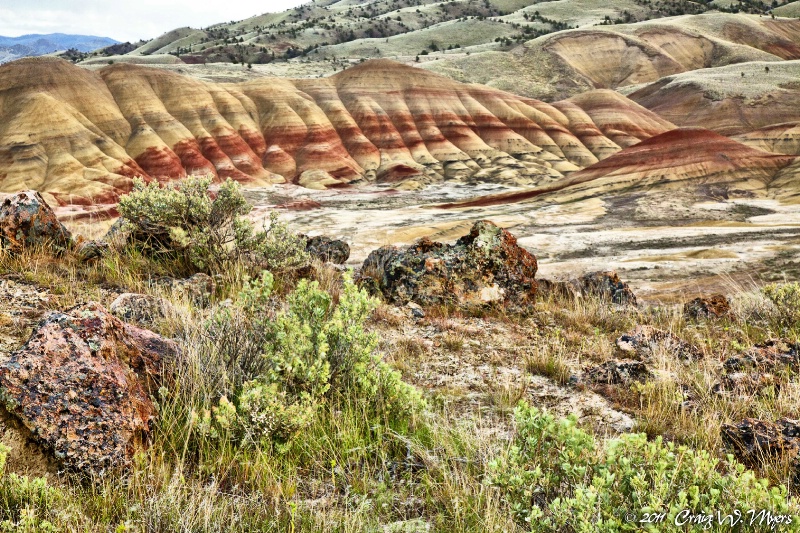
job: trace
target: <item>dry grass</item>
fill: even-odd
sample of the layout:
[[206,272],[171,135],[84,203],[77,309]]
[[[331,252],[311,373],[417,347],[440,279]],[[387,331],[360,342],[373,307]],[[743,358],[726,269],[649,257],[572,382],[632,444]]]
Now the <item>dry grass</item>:
[[533,352],[528,354],[525,359],[525,370],[532,374],[545,376],[557,383],[564,385],[568,383],[571,373],[571,369],[568,363],[568,358],[561,354],[545,349],[535,349]]
[[[437,354],[490,367],[492,373],[480,394],[443,383],[430,397],[448,396],[447,401],[434,401],[417,426],[406,433],[367,424],[357,405],[338,411],[326,411],[288,450],[245,450],[209,441],[197,446],[188,423],[191,409],[211,404],[219,394],[225,366],[219,351],[209,351],[205,325],[210,311],[197,308],[182,294],[153,286],[148,279],[162,273],[143,258],[112,254],[98,263],[84,264],[71,254],[55,259],[39,249],[20,255],[0,254],[0,273],[51,290],[60,308],[88,298],[103,298],[105,286],[154,294],[169,300],[168,314],[153,329],[178,340],[184,348],[175,384],[159,402],[161,410],[153,444],[127,475],[112,474],[88,485],[67,475],[56,482],[63,501],[51,504],[64,513],[60,525],[66,530],[107,531],[129,523],[131,530],[160,531],[313,531],[322,530],[345,531],[379,530],[406,522],[439,531],[519,531],[497,490],[484,482],[488,463],[508,445],[508,413],[522,399],[531,397],[530,374],[542,375],[570,391],[570,378],[592,365],[620,356],[614,340],[638,324],[654,325],[700,347],[706,357],[697,362],[680,362],[667,350],[656,350],[648,363],[655,377],[647,383],[593,388],[636,419],[636,430],[723,455],[720,426],[750,416],[773,420],[800,411],[800,388],[792,375],[780,375],[780,394],[715,394],[711,389],[719,381],[721,361],[782,331],[773,320],[774,311],[752,286],[731,285],[734,315],[717,321],[688,321],[677,307],[622,309],[594,299],[552,299],[540,301],[524,316],[493,308],[477,313],[442,306],[426,309],[427,317],[418,321],[385,304],[373,311],[372,324],[384,337],[382,348],[388,361],[406,376],[413,376]],[[758,465],[758,473],[775,483],[790,484],[792,469],[784,456]],[[340,275],[318,264],[311,274],[330,292],[338,291]],[[0,313],[0,330],[21,335],[30,324]],[[233,295],[244,274],[230,275],[221,293]],[[425,339],[414,328],[435,332]],[[286,291],[295,283],[285,280]]]
[[457,353],[461,352],[464,348],[465,340],[464,335],[459,333],[453,332],[447,332],[442,336],[441,340],[443,347],[447,350],[451,352]]
[[512,410],[519,402],[525,398],[529,386],[527,376],[511,376],[507,375],[502,377],[490,388],[490,392],[488,398],[491,404],[502,412]]

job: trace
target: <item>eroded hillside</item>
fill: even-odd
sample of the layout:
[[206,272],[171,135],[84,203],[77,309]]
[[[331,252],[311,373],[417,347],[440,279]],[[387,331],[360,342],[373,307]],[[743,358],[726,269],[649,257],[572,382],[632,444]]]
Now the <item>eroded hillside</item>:
[[475,85],[466,85],[390,61],[371,61],[324,80],[291,80],[263,78],[239,84],[213,84],[166,71],[130,65],[114,65],[92,73],[58,59],[21,60],[0,69],[0,190],[7,192],[33,188],[48,194],[59,203],[110,203],[130,188],[133,177],[172,179],[205,172],[255,185],[291,181],[312,189],[370,182],[405,184],[406,189],[441,180],[501,182],[520,186],[546,183],[593,164],[627,146],[672,129],[673,125],[618,94],[602,91],[552,105]]

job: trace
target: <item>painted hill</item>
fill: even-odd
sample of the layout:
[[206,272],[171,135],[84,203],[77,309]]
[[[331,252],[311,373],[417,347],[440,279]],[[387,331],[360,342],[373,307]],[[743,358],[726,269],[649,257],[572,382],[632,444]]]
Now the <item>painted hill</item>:
[[44,55],[59,51],[71,49],[81,52],[88,52],[119,43],[112,38],[82,35],[71,35],[59,33],[52,34],[32,34],[15,37],[8,37],[0,36],[0,64],[23,57]]
[[546,183],[593,164],[631,144],[672,129],[673,125],[621,96],[602,91],[553,106],[477,85],[467,85],[387,60],[369,61],[328,78],[309,80],[262,78],[239,84],[213,84],[159,69],[117,64],[92,72],[55,58],[31,58],[0,66],[0,192],[33,188],[48,194],[59,203],[111,202],[128,189],[134,176],[171,180],[192,173],[207,173],[255,184],[291,181],[312,188],[381,181],[412,188],[442,180],[487,181],[533,185]]
[[497,205],[543,197],[560,203],[596,197],[624,196],[629,200],[644,195],[651,198],[674,200],[679,197],[692,203],[714,196],[727,198],[742,197],[771,193],[783,196],[796,196],[800,190],[800,176],[797,157],[776,154],[747,146],[711,131],[697,128],[671,130],[625,149],[548,187],[498,195],[442,206],[450,208]]
[[573,191],[579,186],[602,187],[606,189],[651,189],[655,187],[673,189],[721,184],[744,191],[768,186],[778,172],[792,163],[795,158],[791,156],[779,155],[749,147],[706,129],[693,128],[689,129],[676,129],[651,138],[618,153],[569,177],[567,181]]
[[794,155],[800,156],[800,122],[790,122],[788,123],[776,124],[733,137],[738,141],[753,147],[779,154]]

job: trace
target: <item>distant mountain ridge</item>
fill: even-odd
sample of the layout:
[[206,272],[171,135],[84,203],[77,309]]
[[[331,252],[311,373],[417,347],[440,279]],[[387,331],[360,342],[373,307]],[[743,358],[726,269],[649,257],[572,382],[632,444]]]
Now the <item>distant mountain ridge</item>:
[[716,16],[721,12],[764,15],[781,6],[793,13],[789,0],[744,0],[740,2],[725,0],[613,0],[606,2],[586,0],[312,0],[297,7],[276,13],[266,13],[241,20],[215,24],[202,29],[179,27],[149,41],[125,54],[134,57],[172,55],[189,64],[223,63],[262,64],[300,59],[305,62],[339,63],[339,71],[353,60],[387,58],[405,62],[426,63],[473,54],[505,52],[539,37],[572,28],[591,29],[708,12]]
[[119,41],[106,37],[83,35],[75,35],[59,33],[51,34],[31,34],[14,37],[0,36],[0,64],[23,57],[39,56],[62,50],[73,49],[83,52],[88,52],[119,43]]

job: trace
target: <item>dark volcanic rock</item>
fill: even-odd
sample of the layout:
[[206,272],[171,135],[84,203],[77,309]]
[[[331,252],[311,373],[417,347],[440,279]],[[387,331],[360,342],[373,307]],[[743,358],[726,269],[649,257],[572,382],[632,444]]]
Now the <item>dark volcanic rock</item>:
[[719,383],[714,386],[713,393],[731,392],[737,394],[759,394],[771,387],[776,394],[780,392],[781,386],[791,374],[800,370],[800,344],[782,340],[770,340],[764,343],[756,345],[743,353],[729,358],[723,364],[724,373]]
[[92,261],[101,258],[107,254],[111,246],[107,242],[99,240],[89,240],[80,243],[75,249],[77,255],[83,262]]
[[71,236],[69,232],[57,219],[54,212],[37,191],[23,191],[5,199],[0,207],[0,246],[17,252],[26,247],[41,245],[48,245],[61,252],[71,244]]
[[722,426],[721,434],[723,442],[729,449],[733,450],[737,458],[744,464],[751,467],[756,467],[764,463],[765,459],[777,457],[785,457],[793,460],[796,474],[800,474],[798,467],[798,451],[800,451],[800,421],[785,418],[772,422],[751,418],[747,418],[737,424],[726,424]]
[[754,346],[740,355],[728,358],[724,363],[725,370],[731,372],[746,370],[763,370],[773,371],[783,369],[800,370],[800,343],[791,343],[790,341],[773,339]]
[[614,304],[637,306],[637,298],[629,287],[627,283],[621,281],[618,275],[615,271],[599,271],[586,274],[577,280],[579,290],[585,295],[593,295],[608,299]]
[[702,357],[700,350],[671,333],[657,329],[651,326],[639,325],[631,332],[618,338],[616,342],[618,349],[629,356],[633,355],[638,359],[647,361],[652,359],[657,352],[661,351],[671,354],[681,360],[694,360]]
[[615,304],[637,306],[637,298],[627,283],[621,281],[616,271],[599,271],[586,274],[579,278],[563,281],[554,281],[542,279],[538,280],[539,294],[542,298],[550,295],[570,299],[593,296],[609,301]]
[[319,236],[311,237],[303,236],[306,240],[306,251],[313,257],[315,257],[324,262],[328,262],[336,264],[344,264],[350,256],[350,246],[344,241],[330,238],[325,236]]
[[709,297],[699,297],[687,302],[684,306],[684,315],[689,318],[694,319],[702,319],[717,318],[728,315],[730,311],[730,305],[726,297],[720,294],[716,294]]
[[644,362],[632,360],[610,360],[589,369],[585,374],[585,379],[594,383],[603,384],[628,384],[632,382],[643,382],[652,377],[652,374]]
[[133,225],[129,223],[126,219],[120,217],[112,224],[102,239],[103,241],[111,243],[122,244],[128,242],[131,237],[133,230]]
[[527,304],[536,296],[537,284],[534,279],[537,269],[536,257],[516,244],[516,239],[507,231],[488,221],[478,221],[469,234],[461,238],[453,245],[446,245],[423,238],[408,248],[384,247],[372,252],[364,262],[359,277],[359,282],[384,296],[391,303],[403,305],[410,301],[423,305],[450,303],[466,306],[482,305],[494,302],[520,304]]
[[165,360],[174,358],[178,351],[176,344],[151,332],[120,321],[98,304],[90,303],[62,312],[51,313],[38,326],[27,343],[0,364],[0,385],[8,410],[30,429],[36,441],[53,452],[65,467],[72,470],[98,473],[110,468],[127,466],[137,448],[146,442],[152,421],[156,414],[150,395],[159,385]]

